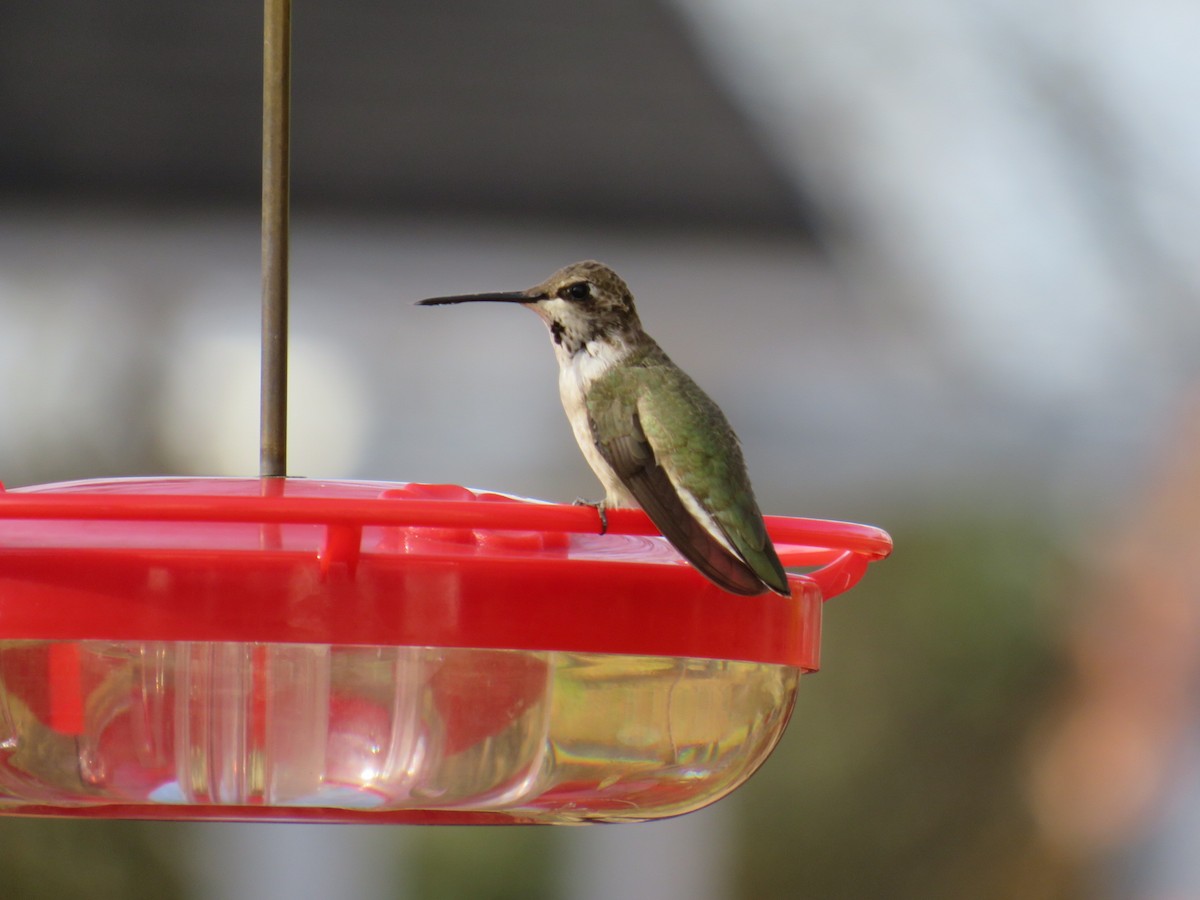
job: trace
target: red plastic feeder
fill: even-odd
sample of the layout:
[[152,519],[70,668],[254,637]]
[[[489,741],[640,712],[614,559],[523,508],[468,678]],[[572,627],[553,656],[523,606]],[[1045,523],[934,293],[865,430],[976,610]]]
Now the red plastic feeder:
[[892,545],[879,529],[835,522],[767,517],[768,527],[784,564],[811,570],[791,577],[792,596],[736,597],[713,586],[686,564],[639,511],[610,510],[608,534],[600,537],[595,511],[446,486],[284,479],[188,479],[87,481],[0,492],[0,813],[150,818],[487,823],[565,823],[640,820],[687,813],[720,798],[744,781],[775,747],[790,715],[800,674],[817,669],[822,601],[851,587]]

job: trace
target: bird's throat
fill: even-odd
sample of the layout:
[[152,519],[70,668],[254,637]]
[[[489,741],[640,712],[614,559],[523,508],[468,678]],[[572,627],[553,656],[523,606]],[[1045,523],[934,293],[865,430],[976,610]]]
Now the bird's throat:
[[630,344],[621,338],[608,336],[603,339],[597,339],[572,343],[565,341],[555,344],[555,352],[561,371],[567,373],[585,389],[593,382],[606,374],[614,367],[621,364],[629,355],[631,350]]

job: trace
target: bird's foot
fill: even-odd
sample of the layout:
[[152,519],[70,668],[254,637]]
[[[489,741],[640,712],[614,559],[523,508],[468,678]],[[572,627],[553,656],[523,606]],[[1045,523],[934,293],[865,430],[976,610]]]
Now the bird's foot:
[[572,504],[576,506],[586,506],[591,507],[597,510],[600,521],[600,535],[606,534],[608,527],[608,523],[604,501],[593,502],[580,498],[576,498]]

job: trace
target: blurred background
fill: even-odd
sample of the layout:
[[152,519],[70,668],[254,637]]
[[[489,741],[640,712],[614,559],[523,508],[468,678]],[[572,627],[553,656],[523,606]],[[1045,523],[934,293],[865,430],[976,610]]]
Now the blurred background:
[[[590,829],[324,828],[0,820],[0,877],[5,897],[726,898],[1179,898],[1200,896],[1200,478],[1200,95],[1200,6],[1164,0],[1132,4],[1015,0],[735,0],[377,4],[309,0],[294,7],[291,472],[298,475],[459,483],[562,501],[600,494],[564,423],[544,328],[514,308],[414,309],[421,296],[526,287],[573,259],[601,258],[630,282],[648,330],[720,403],[741,435],[761,504],[770,513],[871,521],[893,533],[897,554],[826,611],[823,672],[805,679],[785,742],[745,788],[706,811],[663,824]],[[257,466],[261,9],[257,4],[52,0],[0,8],[0,478],[9,486],[113,475],[255,474]]]

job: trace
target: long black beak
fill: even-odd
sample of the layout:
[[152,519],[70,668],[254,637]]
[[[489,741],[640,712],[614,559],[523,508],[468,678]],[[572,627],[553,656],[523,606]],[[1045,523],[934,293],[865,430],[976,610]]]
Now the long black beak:
[[431,306],[455,304],[473,302],[494,302],[531,303],[546,299],[546,295],[539,293],[531,293],[527,291],[514,291],[510,292],[501,292],[470,294],[430,298],[418,301],[417,305]]

